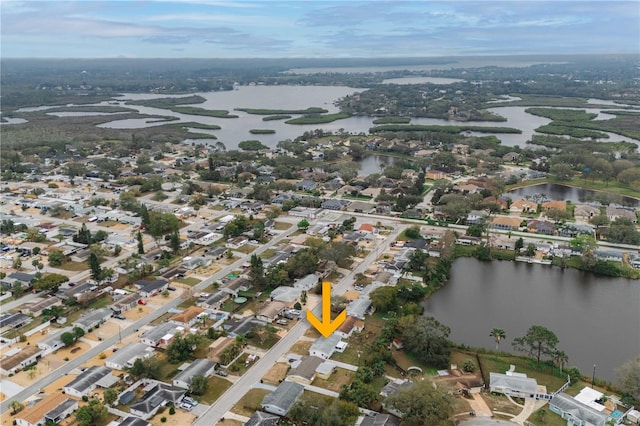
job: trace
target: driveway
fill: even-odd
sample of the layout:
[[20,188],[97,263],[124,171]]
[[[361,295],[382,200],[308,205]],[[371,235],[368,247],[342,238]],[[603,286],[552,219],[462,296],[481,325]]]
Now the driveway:
[[13,396],[25,389],[21,386],[9,380],[3,379],[0,382],[0,387],[2,394],[4,394],[7,401]]

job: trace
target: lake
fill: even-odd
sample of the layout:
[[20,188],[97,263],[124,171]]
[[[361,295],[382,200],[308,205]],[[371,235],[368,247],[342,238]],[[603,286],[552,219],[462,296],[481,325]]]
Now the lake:
[[501,349],[512,352],[512,338],[523,336],[531,325],[541,325],[554,332],[559,338],[558,348],[565,351],[569,358],[569,365],[578,367],[584,375],[591,375],[593,364],[597,365],[596,378],[615,381],[615,369],[626,361],[640,355],[640,281],[601,277],[571,269],[562,270],[548,266],[502,261],[484,262],[471,258],[463,258],[455,261],[449,282],[423,303],[426,315],[431,315],[451,328],[450,340],[470,346],[495,349],[495,342],[489,335],[492,328],[503,328],[508,336],[500,345]]
[[[513,199],[529,197],[534,197],[543,194],[547,200],[566,200],[575,203],[583,202],[589,198],[591,198],[599,192],[596,191],[552,183],[545,183],[524,187],[505,193],[504,196],[509,196]],[[640,200],[630,197],[616,196],[619,198],[618,203],[628,206],[640,206]],[[613,193],[606,195],[616,197]]]
[[361,160],[357,162],[360,166],[359,175],[368,175],[376,173],[381,173],[386,167],[395,163],[397,159],[396,157],[387,156],[381,155],[368,155]]

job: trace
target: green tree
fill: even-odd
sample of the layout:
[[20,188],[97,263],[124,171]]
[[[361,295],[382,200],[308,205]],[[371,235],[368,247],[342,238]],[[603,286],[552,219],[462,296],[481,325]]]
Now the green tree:
[[170,241],[170,245],[174,253],[178,252],[180,249],[180,240],[179,235],[177,230],[174,230],[171,234]]
[[298,229],[306,231],[310,225],[307,219],[303,219],[299,221],[297,225]]
[[191,393],[197,395],[202,395],[206,393],[208,389],[209,385],[207,378],[201,375],[193,375],[189,388]]
[[556,347],[559,341],[555,333],[544,327],[539,325],[532,325],[524,336],[515,338],[512,344],[514,349],[521,352],[526,353],[530,356],[535,358],[539,366],[542,357],[552,357],[556,351]]
[[616,370],[618,382],[621,389],[622,390],[630,395],[637,400],[640,400],[640,355],[635,358],[628,361],[623,364]]
[[174,363],[185,361],[191,357],[201,339],[200,335],[189,334],[184,336],[178,333],[174,337],[173,341],[167,346],[166,355],[169,362]]
[[133,366],[129,368],[126,368],[127,373],[129,374],[136,380],[143,378],[158,379],[161,377],[162,372],[162,368],[164,364],[160,359],[154,356],[148,358],[142,359],[139,358],[135,360]]
[[377,400],[377,392],[372,386],[366,383],[361,378],[355,378],[350,385],[342,385],[339,395],[339,399],[354,403],[358,406],[369,407],[373,407]]
[[69,281],[68,277],[64,275],[55,273],[52,273],[37,279],[33,281],[33,288],[38,291],[50,291],[55,292],[59,287],[62,283]]
[[319,263],[316,255],[310,249],[304,249],[289,258],[286,264],[286,268],[289,273],[289,276],[293,278],[301,278],[316,271]]
[[640,233],[636,228],[635,224],[629,218],[617,218],[610,224],[609,228],[603,231],[602,236],[608,241],[614,243],[633,245],[640,245]]
[[23,410],[24,408],[24,406],[20,401],[16,400],[12,400],[9,405],[12,411],[12,415],[14,415]]
[[98,256],[94,253],[93,252],[89,255],[88,262],[91,273],[91,277],[97,281],[101,281],[103,277],[102,274],[102,270]]
[[492,329],[489,336],[494,338],[494,339],[496,343],[496,350],[499,350],[499,347],[500,341],[506,338],[506,334],[504,330],[499,328],[496,328]]
[[402,388],[394,395],[387,398],[386,403],[402,413],[402,424],[410,426],[421,426],[425,425],[436,426],[453,426],[455,423],[452,418],[453,414],[453,402],[452,397],[438,389],[434,388],[433,383],[429,380],[424,380],[413,383],[410,387]]
[[563,181],[571,180],[571,178],[576,174],[569,164],[563,163],[558,163],[554,164],[550,167],[549,173],[553,176],[558,180]]
[[71,332],[66,332],[61,334],[60,338],[65,347],[69,347],[75,343],[76,339],[73,333]]
[[140,205],[140,212],[141,222],[145,229],[148,229],[150,226],[150,217],[149,212],[145,204]]
[[381,312],[385,312],[396,309],[397,299],[397,291],[395,287],[389,286],[383,286],[376,289],[370,293],[370,299],[372,304],[375,308]]
[[521,250],[524,246],[524,241],[522,237],[521,237],[517,239],[514,246],[516,252],[520,252]]
[[13,259],[12,266],[12,267],[18,271],[20,271],[22,267],[22,261],[21,257],[17,256]]
[[117,390],[109,388],[104,391],[103,396],[104,404],[108,405],[112,405],[117,400],[118,396]]
[[265,275],[263,263],[261,257],[253,253],[250,259],[250,266],[249,279],[254,286],[258,288],[262,288],[267,282]]
[[142,235],[140,231],[138,231],[136,236],[137,240],[137,246],[138,254],[144,254],[144,247]]
[[553,360],[555,364],[559,367],[561,374],[564,366],[568,361],[568,356],[564,351],[560,350],[556,350],[553,354]]
[[82,328],[78,327],[73,327],[72,331],[74,338],[76,341],[85,335],[85,331]]
[[525,253],[525,256],[531,257],[535,256],[537,250],[535,244],[531,243],[530,242],[527,246]]
[[466,234],[467,235],[475,237],[482,237],[482,236],[484,232],[484,226],[480,224],[471,224],[473,225],[469,225],[467,229]]
[[402,339],[406,348],[411,352],[419,359],[429,365],[439,368],[445,368],[449,365],[450,347],[448,339],[450,332],[450,328],[442,324],[432,317],[421,316],[417,317],[404,317],[401,322],[402,334]]
[[101,426],[105,424],[108,416],[108,410],[100,401],[93,399],[85,405],[81,407],[76,411],[75,416],[79,426]]
[[179,219],[172,213],[163,213],[153,211],[155,212],[150,212],[149,226],[147,230],[156,241],[157,242],[161,236],[178,230],[180,223]]

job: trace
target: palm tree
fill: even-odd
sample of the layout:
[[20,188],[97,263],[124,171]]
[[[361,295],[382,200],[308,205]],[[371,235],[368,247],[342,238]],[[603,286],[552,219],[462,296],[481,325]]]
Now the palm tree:
[[499,345],[501,340],[506,338],[506,334],[504,330],[499,328],[495,328],[491,330],[490,335],[492,337],[494,337],[496,344],[496,350],[499,350]]
[[556,350],[553,355],[554,359],[554,360],[559,367],[560,369],[560,373],[562,373],[563,366],[568,362],[568,357],[564,351],[560,350]]

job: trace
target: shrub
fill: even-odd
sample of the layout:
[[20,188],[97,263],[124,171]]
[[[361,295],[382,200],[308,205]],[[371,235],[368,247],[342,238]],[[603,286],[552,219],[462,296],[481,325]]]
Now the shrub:
[[465,361],[463,365],[463,371],[469,373],[471,373],[475,371],[476,370],[476,366],[474,362],[470,359],[469,359]]
[[69,361],[69,359],[70,358],[66,357],[62,360],[67,361]]
[[99,359],[104,359],[106,358],[106,354],[102,352],[102,353],[99,354]]
[[89,399],[87,395],[83,395],[82,397],[82,401],[87,402],[88,402]]
[[164,415],[163,418],[162,416],[160,420],[163,424],[164,423],[168,420],[167,419]]
[[22,342],[26,342],[27,338],[24,334],[21,334],[19,337],[19,341]]
[[175,413],[176,412],[174,407],[172,405],[169,409],[169,413],[170,415],[174,415]]

